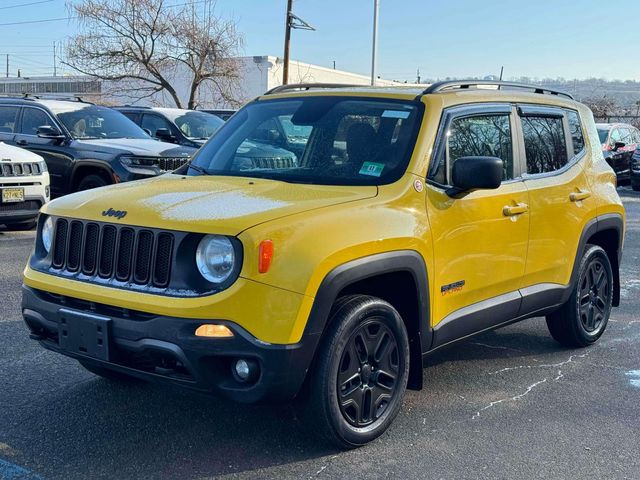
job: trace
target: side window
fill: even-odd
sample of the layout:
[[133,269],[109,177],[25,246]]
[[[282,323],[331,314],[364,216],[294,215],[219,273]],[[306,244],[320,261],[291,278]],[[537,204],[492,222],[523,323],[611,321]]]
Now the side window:
[[37,108],[26,107],[23,111],[20,133],[27,135],[37,135],[38,128],[42,126],[53,126],[53,125],[49,117],[44,111]]
[[120,112],[128,118],[136,123],[137,117],[137,113],[135,112]]
[[454,118],[450,123],[446,135],[446,146],[443,158],[439,161],[438,168],[433,178],[436,182],[443,184],[450,182],[453,165],[458,158],[468,156],[489,156],[501,158],[504,164],[503,179],[508,180],[514,178],[513,148],[509,114],[486,114],[473,116]]
[[579,153],[583,150],[585,145],[581,124],[578,113],[574,111],[568,111],[567,116],[568,122],[573,145],[573,153],[577,155]]
[[628,145],[632,143],[632,134],[630,129],[626,128],[622,128],[621,131],[621,141],[627,145]]
[[146,129],[150,131],[152,136],[155,136],[158,129],[165,128],[172,132],[171,126],[168,121],[161,117],[157,115],[149,114],[144,114],[142,118],[141,128]]
[[532,174],[551,172],[560,169],[568,163],[567,149],[562,118],[526,116],[521,118],[524,140],[527,165],[527,173]]
[[622,134],[620,129],[613,129],[611,132],[609,139],[610,144],[613,145],[617,142],[621,142],[622,140]]
[[18,111],[18,107],[8,106],[0,106],[0,133],[15,133],[17,115]]
[[638,129],[634,129],[633,132],[633,143],[636,144],[640,143],[640,132]]

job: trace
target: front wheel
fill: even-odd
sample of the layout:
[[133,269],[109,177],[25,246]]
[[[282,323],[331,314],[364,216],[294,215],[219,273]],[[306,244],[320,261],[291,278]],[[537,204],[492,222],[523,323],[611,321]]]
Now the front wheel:
[[77,189],[78,191],[82,191],[97,188],[108,185],[109,183],[103,176],[96,174],[90,174],[83,178],[79,183]]
[[304,411],[308,426],[328,440],[342,448],[354,448],[372,441],[386,430],[400,410],[407,383],[409,370],[409,342],[405,325],[397,311],[388,303],[378,298],[361,295],[339,298],[332,312],[329,327],[317,352],[317,361],[310,380]]
[[594,245],[588,245],[580,263],[577,280],[569,299],[560,309],[546,317],[549,330],[553,338],[560,343],[568,347],[586,347],[597,341],[603,333],[607,325],[612,306],[613,292],[613,275],[611,265],[607,254],[601,247]]

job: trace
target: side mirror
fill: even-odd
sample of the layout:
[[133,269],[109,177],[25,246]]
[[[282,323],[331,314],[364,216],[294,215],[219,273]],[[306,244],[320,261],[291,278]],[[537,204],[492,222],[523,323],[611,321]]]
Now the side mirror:
[[57,140],[62,140],[66,138],[64,134],[55,127],[46,125],[38,127],[37,132],[36,131],[38,137],[43,138]]
[[616,141],[613,146],[612,151],[616,152],[617,151],[620,149],[625,147],[626,145],[626,143],[618,141]]
[[158,128],[155,133],[155,137],[163,141],[172,142],[175,140],[175,137],[168,128]]
[[458,158],[454,163],[452,170],[452,181],[453,187],[447,190],[447,195],[452,196],[471,191],[481,189],[497,189],[501,184],[503,176],[503,162],[500,158],[494,157],[472,156]]

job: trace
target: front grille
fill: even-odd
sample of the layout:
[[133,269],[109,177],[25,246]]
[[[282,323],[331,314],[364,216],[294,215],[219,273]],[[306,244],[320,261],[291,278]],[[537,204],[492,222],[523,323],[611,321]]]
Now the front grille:
[[52,266],[54,270],[72,273],[80,272],[85,275],[126,282],[163,288],[167,287],[169,283],[174,246],[174,235],[169,232],[154,232],[148,229],[63,219],[56,219],[54,238],[52,249]]
[[296,166],[295,159],[291,157],[249,157],[253,164],[253,168],[266,168],[273,169],[292,168]]
[[172,171],[177,169],[189,161],[189,157],[160,157],[158,160],[158,166],[161,170],[166,171]]
[[0,203],[0,213],[4,212],[25,211],[33,211],[38,212],[41,206],[41,202],[34,200],[28,200],[28,201],[8,203]]
[[0,176],[5,177],[12,177],[25,176],[40,175],[42,171],[39,163],[4,163],[0,164]]

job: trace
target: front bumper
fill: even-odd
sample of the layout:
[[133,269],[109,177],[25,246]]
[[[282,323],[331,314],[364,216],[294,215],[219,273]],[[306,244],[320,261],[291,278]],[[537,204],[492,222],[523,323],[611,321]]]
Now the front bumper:
[[[303,382],[318,341],[318,335],[305,335],[297,344],[277,345],[261,342],[233,322],[214,320],[208,321],[162,316],[128,310],[49,293],[23,285],[22,313],[32,338],[39,341],[43,347],[79,360],[146,380],[176,385],[205,392],[218,394],[236,401],[248,403],[276,400],[287,400],[295,397]],[[64,348],[59,341],[62,317],[70,314],[101,317],[110,323],[108,359],[104,360]],[[254,360],[259,366],[259,374],[253,383],[242,383],[232,372],[232,364],[239,358]],[[234,337],[220,339],[197,337],[193,334],[198,326],[211,322],[225,324],[234,332]]]
[[10,203],[4,204],[0,203],[0,224],[9,223],[18,223],[25,222],[36,219],[39,213],[40,208],[49,200],[47,193],[48,180],[38,177],[29,178],[30,184],[16,183],[16,178],[4,177],[0,179],[0,188],[14,188],[18,186],[24,189],[24,202]]

